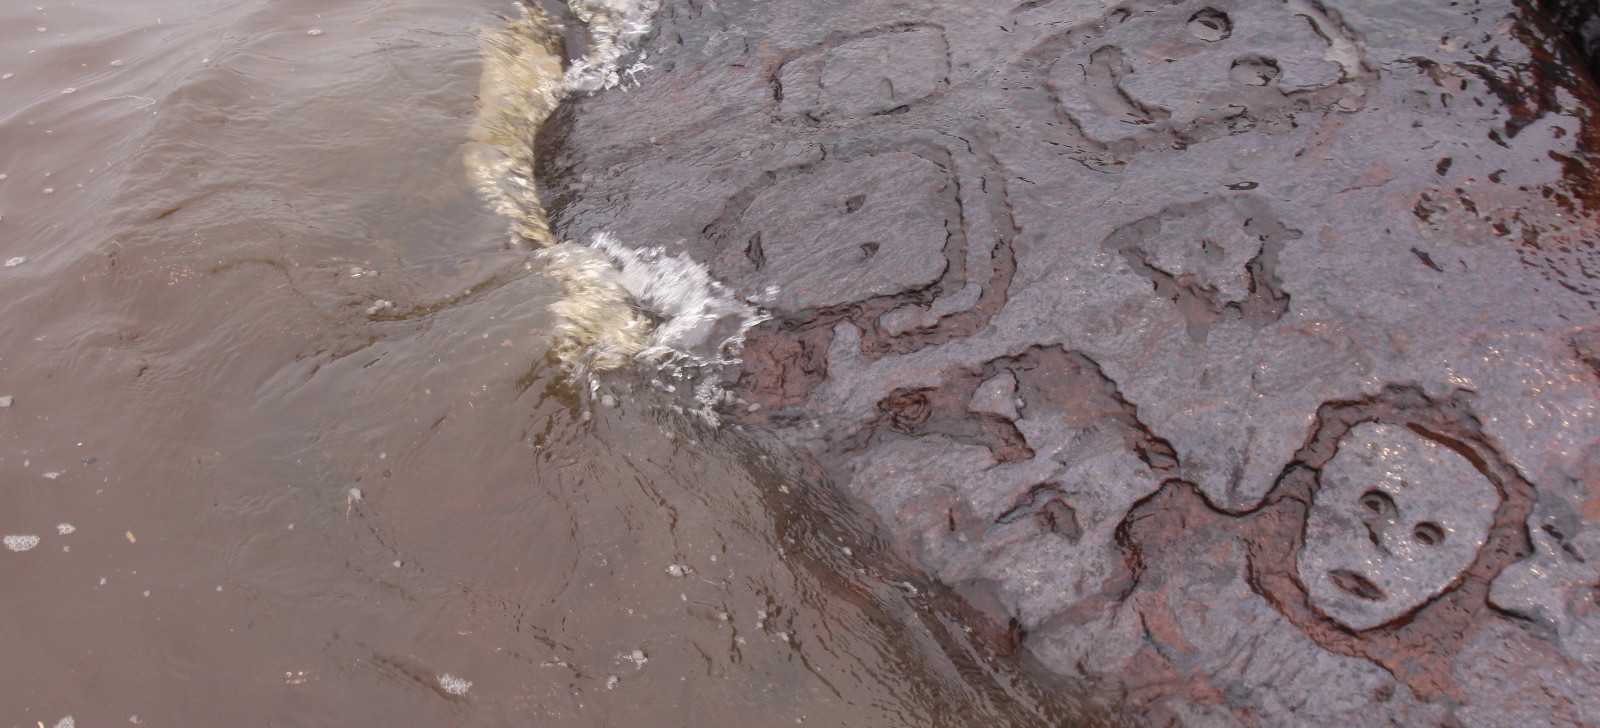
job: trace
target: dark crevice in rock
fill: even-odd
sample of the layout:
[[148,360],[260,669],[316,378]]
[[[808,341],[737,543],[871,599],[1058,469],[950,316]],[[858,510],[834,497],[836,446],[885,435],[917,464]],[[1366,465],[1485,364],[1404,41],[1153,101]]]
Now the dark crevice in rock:
[[1550,20],[1585,65],[1592,79],[1600,79],[1600,4],[1590,0],[1538,0],[1536,7]]

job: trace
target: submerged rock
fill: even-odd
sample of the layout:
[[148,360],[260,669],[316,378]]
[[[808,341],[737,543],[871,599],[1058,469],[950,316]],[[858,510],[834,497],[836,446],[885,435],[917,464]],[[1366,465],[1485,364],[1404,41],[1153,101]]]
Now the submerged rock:
[[542,134],[540,172],[555,229],[567,240],[607,233],[707,263],[722,284],[773,313],[749,334],[727,416],[782,438],[879,515],[901,550],[999,623],[1037,670],[1114,685],[1156,724],[1595,724],[1600,714],[1600,358],[1600,93],[1557,24],[1511,1],[1386,3],[1363,0],[1050,0],[1008,3],[667,1],[632,86],[568,100]]

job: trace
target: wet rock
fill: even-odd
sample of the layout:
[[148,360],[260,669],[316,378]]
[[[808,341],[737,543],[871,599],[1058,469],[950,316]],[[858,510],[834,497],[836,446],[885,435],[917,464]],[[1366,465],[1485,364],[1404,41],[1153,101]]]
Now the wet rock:
[[1483,546],[1499,497],[1492,484],[1476,471],[1466,459],[1444,445],[1397,426],[1365,424],[1354,429],[1340,442],[1338,454],[1321,469],[1319,487],[1308,514],[1305,545],[1297,560],[1297,575],[1307,586],[1312,606],[1357,631],[1371,629],[1407,614],[1454,583]]
[[1571,44],[1573,52],[1586,63],[1591,77],[1600,79],[1600,6],[1586,0],[1542,0],[1537,4],[1547,15],[1557,31]]
[[789,119],[818,121],[829,118],[858,118],[895,111],[930,96],[947,83],[949,61],[947,47],[939,28],[931,26],[908,25],[888,27],[876,32],[854,36],[835,46],[815,50],[783,64],[778,73],[780,112]]
[[[756,194],[729,232],[732,255],[719,258],[716,273],[738,282],[749,297],[758,298],[771,286],[777,289],[769,304],[778,311],[793,312],[828,305],[844,304],[878,295],[895,295],[934,283],[945,270],[944,250],[953,196],[946,194],[948,179],[935,163],[904,152],[871,156],[838,166],[802,172],[767,186]],[[881,196],[877,191],[893,187],[895,195]]]
[[1038,670],[1111,684],[1157,724],[1485,724],[1600,723],[1600,596],[1600,312],[1600,93],[1548,16],[1505,0],[1475,4],[1278,0],[979,3],[857,2],[683,3],[664,8],[638,87],[574,99],[546,132],[541,173],[556,228],[571,239],[603,231],[708,262],[728,286],[774,313],[748,337],[726,417],[780,440],[880,516],[904,553],[1007,629],[997,640]]

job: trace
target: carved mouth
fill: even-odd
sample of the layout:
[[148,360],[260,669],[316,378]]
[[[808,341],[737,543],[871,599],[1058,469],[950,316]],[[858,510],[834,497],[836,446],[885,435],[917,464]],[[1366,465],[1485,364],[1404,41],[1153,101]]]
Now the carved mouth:
[[1359,598],[1369,601],[1382,601],[1386,596],[1382,589],[1365,577],[1353,571],[1342,569],[1330,571],[1328,575],[1333,584],[1342,590]]

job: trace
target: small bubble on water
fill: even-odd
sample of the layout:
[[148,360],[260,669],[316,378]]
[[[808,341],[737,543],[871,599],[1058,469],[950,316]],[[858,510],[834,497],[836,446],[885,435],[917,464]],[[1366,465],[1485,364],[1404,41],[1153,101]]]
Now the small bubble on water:
[[472,681],[446,673],[439,676],[439,683],[441,688],[446,692],[453,695],[462,696],[466,695],[472,686]]
[[41,26],[36,28],[36,32],[38,32],[43,33],[48,31],[48,27]]
[[36,535],[8,535],[3,538],[4,545],[10,550],[14,552],[23,552],[34,548],[39,545],[41,538]]
[[323,34],[323,30],[316,28],[307,30],[307,35],[314,37],[319,36]]
[[42,193],[47,195],[51,194],[55,191],[53,187],[47,187],[42,189]]
[[76,529],[71,523],[61,523],[56,526],[59,535],[68,535],[74,533]]
[[151,593],[150,590],[144,590],[143,592],[143,596],[147,598],[149,597]]

